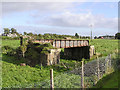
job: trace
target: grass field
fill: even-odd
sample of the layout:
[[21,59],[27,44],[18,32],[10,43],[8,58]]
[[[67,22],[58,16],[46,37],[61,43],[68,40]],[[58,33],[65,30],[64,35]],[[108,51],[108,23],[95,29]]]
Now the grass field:
[[101,55],[103,56],[107,56],[107,55],[118,51],[118,40],[114,40],[100,39],[95,39],[91,41],[90,40],[90,45],[94,45],[97,53],[103,54]]
[[[88,44],[93,45],[94,45],[97,53],[103,54],[101,55],[103,56],[107,56],[107,55],[112,53],[117,52],[118,48],[118,40],[114,40],[100,39],[95,39],[89,42],[91,43]],[[20,41],[18,40],[2,40],[2,46],[6,46],[7,45],[13,48],[16,48],[20,46]]]
[[2,40],[2,46],[9,46],[15,49],[16,48],[20,46],[20,41],[18,40]]
[[10,57],[3,55],[2,71],[2,77],[3,75],[2,80],[2,82],[3,86],[1,87],[10,87],[8,88],[12,87],[16,88],[14,87],[27,87],[27,85],[31,84],[33,85],[33,86],[32,86],[30,87],[34,87],[34,86],[34,84],[31,83],[33,83],[41,81],[44,79],[48,78],[49,74],[49,70],[46,69],[42,70],[38,69],[40,68],[36,68],[28,66],[22,67],[19,65],[18,64],[21,63],[17,61],[17,64],[16,62],[14,59],[15,59],[14,57]]
[[[24,61],[18,61],[17,58],[3,54],[2,55],[2,84],[3,86],[1,87],[17,87],[15,88],[22,87],[41,87],[41,84],[43,87],[50,86],[45,84],[49,83],[50,76],[49,73],[50,68],[53,68],[54,70],[54,77],[56,77],[58,75],[63,73],[68,70],[70,70],[75,67],[74,66],[76,62],[77,61],[71,60],[72,61],[66,60],[60,59],[62,60],[60,61],[66,64],[70,64],[68,65],[72,68],[68,69],[64,68],[61,64],[54,66],[48,66],[40,68],[37,64],[36,67],[24,66],[20,66],[20,63]],[[117,51],[118,45],[118,41],[116,40],[94,40],[90,42],[90,45],[94,45],[97,53],[103,54],[101,55],[104,56],[105,56],[111,53],[113,53]],[[59,78],[57,79],[56,79],[55,83],[59,83],[56,86],[60,84],[62,88],[63,87],[78,87],[80,81],[81,80],[77,80],[78,78],[78,76],[76,75],[69,75],[63,74],[61,79],[62,81],[63,82],[58,82]],[[15,49],[15,48],[19,47],[20,42],[18,41],[20,40],[3,40],[2,42],[2,46],[6,46],[7,45]],[[74,80],[69,79],[71,78],[74,78]],[[77,63],[81,64],[80,63],[79,60]],[[78,84],[74,84],[77,83],[79,83]],[[73,83],[74,81],[75,83]],[[70,78],[67,78],[68,77]],[[71,83],[68,83],[69,82]]]
[[[15,87],[13,88],[18,87],[16,88],[21,87],[35,87],[34,84],[34,83],[38,83],[40,84],[40,82],[42,86],[45,87],[50,86],[48,85],[44,85],[44,84],[42,85],[41,81],[43,82],[43,81],[47,80],[46,84],[47,82],[48,83],[50,79],[49,75],[50,76],[49,72],[50,73],[49,71],[52,67],[54,70],[54,78],[57,74],[58,75],[63,72],[67,71],[69,69],[67,69],[60,65],[56,65],[43,67],[42,68],[41,70],[40,67],[36,65],[36,67],[24,66],[20,66],[20,63],[23,61],[19,61],[15,60],[17,58],[5,55],[3,55],[2,68],[2,81],[3,87]],[[73,63],[74,66],[74,61],[71,61],[71,67]],[[62,76],[62,77],[66,77],[69,75],[64,75],[66,76]],[[79,76],[74,75],[75,78]],[[41,86],[39,85],[38,85],[39,88]],[[64,61],[63,59],[62,61]],[[68,62],[70,62],[69,60]]]

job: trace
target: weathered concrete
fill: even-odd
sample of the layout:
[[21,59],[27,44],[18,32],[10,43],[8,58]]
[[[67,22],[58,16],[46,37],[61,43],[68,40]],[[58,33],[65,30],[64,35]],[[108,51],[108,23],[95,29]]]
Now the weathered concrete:
[[[90,59],[90,57],[92,57],[95,53],[95,51],[94,46],[86,46],[82,47],[78,47],[70,48],[65,48],[64,51],[64,55],[66,59],[81,60],[82,58],[86,59]],[[60,61],[60,55],[61,49],[51,49],[50,48],[49,53],[45,54],[40,53],[40,64],[45,65],[55,65],[59,63]]]
[[65,48],[64,51],[64,55],[66,59],[72,59],[77,60],[81,60],[82,58],[86,59],[90,59],[90,57],[92,57],[95,53],[95,51],[94,46],[86,46],[82,47],[78,47],[70,48]]
[[50,49],[49,52],[50,53],[44,54],[41,53],[40,56],[40,64],[45,65],[54,65],[59,63],[60,61],[60,53],[61,49]]
[[89,49],[90,51],[90,56],[91,58],[94,54],[95,56],[95,49],[93,45],[89,47],[91,48]]

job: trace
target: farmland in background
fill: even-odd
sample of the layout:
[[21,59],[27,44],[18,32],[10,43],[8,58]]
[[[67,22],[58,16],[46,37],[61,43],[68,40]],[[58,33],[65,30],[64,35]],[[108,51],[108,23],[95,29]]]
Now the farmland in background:
[[[89,39],[89,43],[90,45],[94,45],[97,53],[102,55],[103,56],[107,56],[107,55],[118,51],[118,40],[114,40],[104,39],[95,39],[91,41]],[[9,46],[13,48],[16,48],[20,46],[20,40],[2,40],[2,47],[5,46]]]
[[118,40],[114,40],[110,39],[112,40],[106,39],[95,39],[91,41],[90,40],[90,45],[94,45],[97,53],[102,55],[103,56],[107,56],[109,54],[116,52],[118,52]]
[[10,47],[15,49],[16,48],[20,46],[20,40],[2,40],[2,47],[5,46],[10,46]]

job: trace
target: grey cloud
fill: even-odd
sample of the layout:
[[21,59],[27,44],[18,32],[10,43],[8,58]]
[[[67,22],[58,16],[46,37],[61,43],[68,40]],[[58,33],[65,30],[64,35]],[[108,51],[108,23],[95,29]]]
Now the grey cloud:
[[[27,12],[27,11],[31,12],[32,11],[37,11],[35,12],[42,14],[40,13],[44,13],[47,12],[45,13],[54,12],[64,11],[65,8],[72,7],[72,3],[66,2],[68,3],[64,2],[3,2],[2,5],[2,14],[4,15],[8,15],[9,14],[19,12],[17,13],[23,12]],[[34,14],[30,14],[34,16],[36,15]]]

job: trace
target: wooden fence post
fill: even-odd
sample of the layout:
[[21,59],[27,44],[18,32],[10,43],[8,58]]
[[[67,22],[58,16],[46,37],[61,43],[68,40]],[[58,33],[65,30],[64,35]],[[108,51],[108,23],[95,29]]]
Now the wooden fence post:
[[54,86],[53,75],[53,69],[50,69],[50,89],[53,90],[54,90]]
[[109,63],[110,68],[112,68],[111,63],[111,53],[109,56],[110,63],[109,61],[110,65]]
[[84,88],[84,60],[80,61],[82,62],[82,67],[81,72],[82,70],[81,77],[81,88]]
[[97,55],[97,76],[99,81],[100,77],[100,70],[99,63],[99,59]]
[[108,55],[105,60],[105,74],[108,74]]

